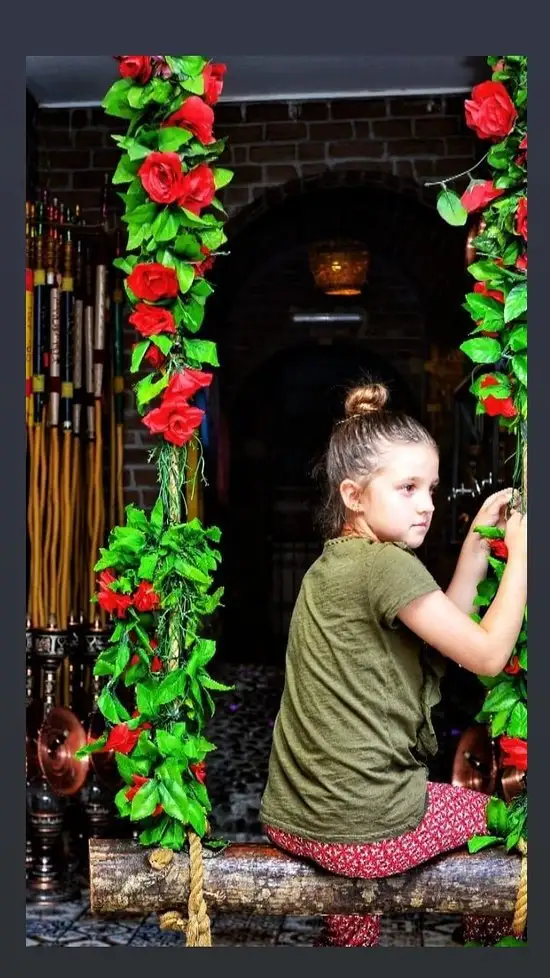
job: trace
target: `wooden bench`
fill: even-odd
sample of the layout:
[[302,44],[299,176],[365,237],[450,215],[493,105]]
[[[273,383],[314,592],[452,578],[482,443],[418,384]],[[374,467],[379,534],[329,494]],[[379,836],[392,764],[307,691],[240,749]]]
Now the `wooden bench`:
[[[288,856],[271,846],[259,844],[233,844],[218,855],[204,849],[204,894],[209,911],[244,912],[260,915],[289,915],[364,914],[370,912],[393,914],[409,912],[472,914],[491,916],[513,914],[519,885],[521,856],[499,850],[484,850],[472,856],[465,850],[448,853],[403,874],[375,880],[352,879],[329,874],[313,864]],[[189,859],[187,853],[176,853],[168,866],[157,870],[149,864],[150,851],[136,842],[116,840],[90,840],[89,849],[91,911],[95,914],[158,914],[186,906],[189,893]]]

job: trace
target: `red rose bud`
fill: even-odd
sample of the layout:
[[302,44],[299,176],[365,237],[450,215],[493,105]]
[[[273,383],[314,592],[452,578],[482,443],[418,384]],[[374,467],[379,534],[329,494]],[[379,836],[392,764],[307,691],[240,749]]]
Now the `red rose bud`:
[[211,144],[216,141],[213,135],[214,114],[212,108],[196,95],[190,95],[183,103],[179,109],[171,115],[162,123],[160,127],[179,127],[189,130],[197,139],[203,145]]
[[204,100],[211,106],[215,104],[221,95],[223,88],[223,77],[227,69],[226,65],[222,63],[213,64],[209,63],[205,67],[203,71],[204,89]]
[[162,671],[163,665],[162,661],[159,657],[155,655],[152,660],[151,665],[151,670],[154,674]]
[[139,664],[141,660],[139,655],[138,654],[134,654],[131,658],[129,662],[129,666],[133,666]]
[[175,321],[172,313],[167,308],[150,306],[140,302],[129,317],[128,321],[142,336],[149,337],[163,333],[168,334],[174,334],[176,331]]
[[505,667],[504,672],[510,675],[515,675],[519,673],[521,669],[518,656],[514,655],[511,660],[509,664]]
[[210,205],[215,195],[214,177],[210,168],[205,164],[201,164],[188,172],[182,179],[182,188],[178,201],[179,205],[195,214],[200,215],[201,210]]
[[142,84],[147,83],[151,77],[152,71],[151,57],[147,56],[116,56],[119,63],[119,69],[120,73],[123,78],[130,78]]
[[520,143],[518,149],[527,152],[528,146],[528,137],[527,132],[524,137]]
[[515,227],[516,233],[520,235],[527,241],[528,232],[527,207],[527,197],[524,196],[520,198],[516,212],[516,218]]
[[474,293],[495,299],[497,301],[504,303],[505,301],[505,297],[503,292],[499,290],[489,290],[485,282],[476,282],[473,289]]
[[527,771],[527,741],[519,738],[502,736],[498,739],[501,752],[501,760],[502,766],[511,766],[516,768],[521,771]]
[[[493,395],[488,395],[481,398],[486,413],[490,416],[502,416],[508,418],[516,416],[517,410],[510,396],[503,398],[498,398]],[[480,384],[480,388],[484,390],[493,386],[498,386],[499,382],[498,379],[492,376],[486,376]]]
[[156,610],[160,605],[160,596],[155,592],[151,583],[147,581],[142,581],[139,586],[133,597],[133,602],[136,609],[141,612],[146,612]]
[[215,262],[215,258],[211,256],[209,251],[210,250],[201,245],[201,253],[206,256],[204,260],[195,264],[195,275],[198,277],[203,277],[213,266]]
[[200,782],[201,784],[205,784],[206,778],[206,765],[205,761],[198,762],[200,763],[190,765],[190,769],[195,776],[196,780]]
[[515,106],[502,82],[490,80],[475,86],[471,94],[471,99],[465,101],[465,115],[467,125],[474,130],[479,139],[489,139],[496,142],[500,141],[512,131],[517,117],[517,112]]
[[125,722],[117,725],[111,729],[108,739],[103,749],[103,752],[114,751],[127,755],[132,751],[137,743],[142,728],[139,727],[135,730],[130,730]]
[[175,400],[167,403],[163,402],[160,407],[152,410],[143,418],[143,422],[148,428],[152,434],[162,434],[166,441],[181,447],[191,439],[195,431],[200,426],[205,412],[198,408],[189,406],[183,399]]
[[143,359],[154,369],[159,369],[166,363],[166,358],[160,349],[152,343],[148,349]]
[[128,609],[132,604],[132,597],[124,594],[115,592],[111,589],[110,585],[116,580],[116,576],[109,571],[103,571],[99,577],[99,583],[98,602],[101,608],[110,614],[114,614],[120,618],[125,618]]
[[154,151],[147,156],[137,172],[143,186],[150,199],[162,205],[168,205],[177,201],[182,193],[182,187],[183,173],[181,160],[178,154],[174,152],[158,152]]
[[153,638],[150,641],[150,646],[153,650],[157,648],[159,643],[158,643],[157,639]]
[[518,270],[527,272],[528,262],[528,258],[527,253],[523,253],[525,254],[519,256],[516,262],[516,267]]
[[136,297],[151,302],[166,298],[174,298],[178,295],[179,287],[175,269],[158,263],[141,263],[136,265],[127,280],[128,286]]
[[164,810],[162,804],[158,804],[154,810],[153,811],[151,817],[155,818],[159,816]]
[[202,371],[190,368],[185,368],[184,370],[174,374],[171,378],[164,394],[164,401],[169,403],[173,400],[178,400],[182,398],[187,399],[196,393],[200,388],[209,386],[213,377],[212,373]]
[[492,556],[505,560],[508,558],[508,549],[504,540],[500,539],[489,539],[489,545]]
[[136,795],[140,788],[150,780],[149,778],[141,776],[137,774],[132,774],[132,780],[133,784],[129,788],[126,794],[127,800],[131,801],[135,795]]
[[493,200],[505,193],[503,189],[496,189],[492,181],[488,180],[486,181],[472,181],[467,189],[463,194],[461,198],[461,203],[468,213],[471,213],[484,208]]

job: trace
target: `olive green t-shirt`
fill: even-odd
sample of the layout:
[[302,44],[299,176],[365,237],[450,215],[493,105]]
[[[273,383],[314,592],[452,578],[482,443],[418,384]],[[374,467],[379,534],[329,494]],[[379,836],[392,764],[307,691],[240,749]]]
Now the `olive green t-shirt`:
[[439,680],[444,670],[444,658],[431,650],[396,618],[397,612],[417,597],[439,589],[435,581],[417,557],[399,544],[371,542],[364,538],[342,537],[327,542],[322,553],[305,575],[292,616],[287,649],[285,683],[279,711],[274,728],[267,783],[259,810],[262,822],[299,836],[324,842],[371,842],[400,835],[416,827],[425,813],[427,800],[427,757],[438,749],[431,719],[431,708],[440,700]]

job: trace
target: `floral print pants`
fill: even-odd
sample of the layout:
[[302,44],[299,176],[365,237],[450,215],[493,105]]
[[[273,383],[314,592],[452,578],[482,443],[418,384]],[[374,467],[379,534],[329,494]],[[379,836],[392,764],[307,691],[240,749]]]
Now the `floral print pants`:
[[[473,835],[487,833],[486,817],[487,795],[466,788],[444,783],[428,783],[428,809],[417,828],[397,837],[373,843],[360,844],[340,843],[323,843],[307,840],[266,825],[263,830],[275,845],[293,855],[316,862],[327,871],[344,876],[369,879],[399,874],[443,853],[464,846]],[[380,915],[351,916],[332,915],[325,918],[326,934],[322,943],[326,946],[355,947],[371,947],[379,945]],[[510,933],[511,917],[482,917],[464,916],[464,939],[489,944]]]

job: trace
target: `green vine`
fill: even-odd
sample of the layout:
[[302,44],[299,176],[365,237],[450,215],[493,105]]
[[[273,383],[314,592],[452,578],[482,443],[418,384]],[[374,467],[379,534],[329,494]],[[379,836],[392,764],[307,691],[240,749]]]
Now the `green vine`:
[[[492,70],[491,79],[476,86],[465,103],[466,121],[479,138],[493,143],[484,158],[472,170],[486,160],[490,178],[475,180],[469,171],[470,182],[461,196],[447,185],[465,174],[443,180],[436,204],[442,217],[454,226],[464,225],[471,213],[480,213],[471,247],[475,253],[467,268],[476,284],[467,295],[464,307],[476,325],[460,348],[475,365],[470,390],[476,399],[476,412],[498,418],[500,426],[516,436],[515,486],[521,490],[522,506],[526,503],[527,387],[527,57],[504,55],[487,58]],[[488,692],[476,720],[489,724],[492,738],[498,738],[499,768],[512,767],[527,772],[527,609],[522,629],[508,667],[496,678],[479,677]],[[490,835],[476,837],[468,844],[471,852],[503,841],[509,850],[527,841],[527,794],[525,789],[509,805],[497,797],[490,800],[487,813]],[[504,570],[507,554],[503,531],[493,527],[475,527],[488,540],[490,551],[488,577],[479,584],[476,601],[480,619],[492,602]]]
[[[211,693],[231,689],[213,679],[207,670],[216,650],[215,642],[204,635],[204,621],[219,607],[223,589],[214,589],[214,575],[222,556],[216,548],[221,534],[217,527],[205,528],[197,518],[185,522],[181,517],[183,491],[188,481],[202,478],[203,461],[197,433],[205,412],[192,402],[197,393],[210,385],[213,376],[202,367],[219,365],[214,342],[194,336],[202,327],[206,300],[214,289],[205,277],[227,240],[223,230],[226,214],[216,194],[233,177],[231,171],[213,165],[224,149],[225,141],[215,139],[213,106],[221,93],[225,68],[197,56],[118,56],[121,78],[111,86],[102,104],[108,114],[130,120],[126,136],[113,136],[122,152],[112,183],[128,187],[120,196],[126,205],[123,219],[128,229],[127,254],[113,262],[126,276],[124,284],[130,307],[129,321],[140,335],[132,353],[131,372],[136,373],[147,363],[151,369],[135,386],[137,407],[144,423],[158,439],[151,455],[158,472],[159,496],[149,516],[131,504],[126,509],[126,525],[114,528],[95,568],[99,575],[98,603],[115,621],[109,645],[98,657],[93,673],[106,679],[97,704],[108,725],[105,734],[82,749],[79,755],[112,750],[124,785],[114,798],[120,815],[141,824],[140,843],[181,849],[191,828],[212,847],[224,844],[209,838],[211,805],[206,785],[206,755],[216,747],[205,738],[204,729],[215,708]],[[195,440],[200,461],[196,472],[188,472],[187,445]]]

